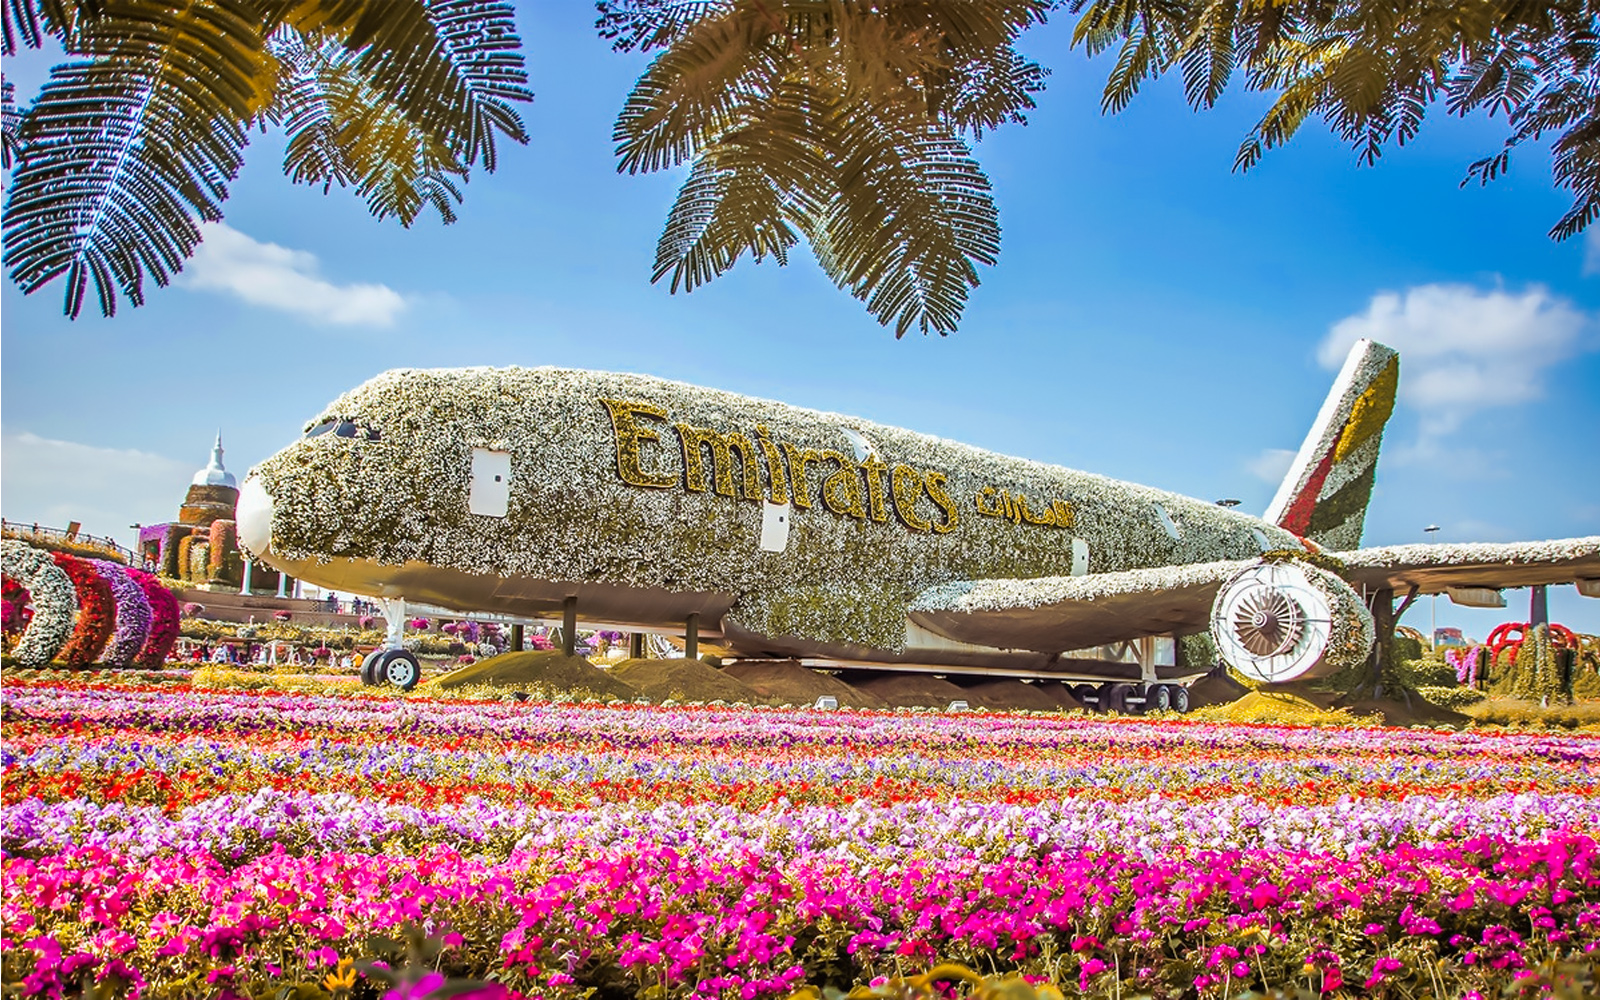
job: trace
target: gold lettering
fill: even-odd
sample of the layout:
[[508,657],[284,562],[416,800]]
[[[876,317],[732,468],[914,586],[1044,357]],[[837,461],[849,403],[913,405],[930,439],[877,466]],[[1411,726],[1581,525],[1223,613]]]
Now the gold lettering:
[[[993,486],[986,486],[975,496],[975,505],[981,515],[993,517],[1000,517],[1004,516],[1002,504],[997,500],[997,492]],[[985,496],[996,501],[993,507],[985,506]]]
[[737,450],[742,474],[743,498],[760,501],[761,495],[758,471],[753,462],[754,449],[748,438],[740,432],[723,434],[709,428],[696,428],[679,422],[674,426],[680,438],[684,460],[684,485],[688,491],[705,492],[707,488],[703,459],[703,448],[709,448],[712,454],[715,493],[731,497],[736,495],[732,466],[732,453]]
[[780,444],[788,459],[790,480],[792,484],[793,500],[796,507],[806,509],[811,508],[810,489],[806,474],[807,463],[823,461],[823,452],[810,448],[801,449],[787,441]]
[[884,474],[889,467],[873,452],[859,466],[866,474],[869,515],[874,522],[882,523],[887,520],[887,513],[885,509],[885,489]]
[[1075,524],[1075,515],[1071,506],[1061,500],[1054,500],[1052,506],[1055,516],[1055,523],[1058,527],[1069,528]]
[[905,525],[915,531],[924,532],[932,530],[932,523],[918,515],[915,509],[916,502],[921,497],[923,484],[921,476],[910,466],[903,464],[895,465],[891,474],[892,495],[896,513]]
[[788,504],[788,492],[782,457],[771,439],[769,430],[765,424],[758,424],[756,428],[758,440],[766,460],[771,488],[769,501],[775,504]]
[[836,450],[828,450],[823,453],[823,458],[837,463],[838,469],[822,483],[822,498],[828,509],[834,513],[861,519],[866,518],[866,511],[862,500],[860,482],[855,465],[849,457]]
[[659,431],[640,425],[635,417],[642,416],[665,422],[668,415],[666,409],[648,404],[602,399],[610,414],[614,429],[616,453],[619,476],[630,485],[655,488],[670,488],[678,484],[674,476],[654,476],[644,471],[641,462],[641,446],[643,442],[660,441]]
[[924,475],[924,485],[928,495],[943,512],[945,516],[943,523],[933,525],[932,529],[935,533],[944,534],[954,531],[958,523],[957,506],[946,488],[947,478],[942,472],[929,472]]

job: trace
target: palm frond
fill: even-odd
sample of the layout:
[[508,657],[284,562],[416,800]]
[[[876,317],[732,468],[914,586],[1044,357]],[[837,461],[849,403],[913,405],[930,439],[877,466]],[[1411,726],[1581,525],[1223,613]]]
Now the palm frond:
[[848,107],[840,111],[841,129],[832,150],[837,156],[838,194],[821,207],[821,216],[807,227],[823,267],[838,286],[865,302],[869,312],[884,325],[894,324],[897,338],[913,328],[947,334],[955,329],[969,293],[979,283],[975,263],[993,264],[998,256],[1000,232],[988,181],[960,138],[937,125],[912,119],[889,122]]
[[446,224],[456,221],[454,206],[463,199],[455,178],[465,177],[467,170],[442,138],[425,134],[394,104],[372,89],[359,67],[359,59],[337,42],[310,47],[297,38],[282,45],[283,85],[270,116],[287,130],[285,173],[295,183],[353,186],[367,201],[370,212],[379,219],[393,216],[409,227],[425,207],[432,206]]
[[306,37],[337,36],[357,58],[357,68],[384,101],[394,106],[424,134],[440,137],[460,161],[470,167],[480,162],[491,172],[496,166],[495,134],[526,144],[526,130],[512,103],[531,101],[511,5],[503,0],[323,0],[307,4],[296,0],[270,0],[269,24],[279,19]]
[[598,13],[596,28],[601,38],[612,42],[614,52],[649,51],[669,45],[697,21],[707,18],[727,6],[726,0],[601,0],[596,6]]
[[19,285],[29,293],[57,277],[66,276],[64,311],[75,318],[92,281],[104,315],[114,314],[119,292],[136,305],[142,302],[145,275],[164,285],[190,254],[199,239],[195,221],[221,219],[220,205],[241,165],[247,124],[265,104],[274,67],[260,42],[257,13],[247,0],[214,0],[177,10],[160,3],[108,0],[101,14],[73,25],[71,41],[89,60],[59,65],[24,118],[20,134],[19,166],[8,194],[4,224],[4,262]]
[[20,139],[21,115],[15,103],[15,85],[0,78],[0,166],[9,171],[19,153]]
[[3,55],[10,56],[16,54],[19,44],[31,48],[40,48],[46,35],[61,36],[69,25],[79,18],[99,16],[102,0],[4,0],[0,5],[0,18],[3,22]]
[[615,30],[628,46],[664,47],[632,90],[614,129],[620,171],[642,172],[693,164],[658,245],[655,280],[672,275],[672,289],[691,289],[723,273],[742,256],[786,258],[787,250],[803,236],[832,280],[899,335],[912,330],[953,332],[981,263],[994,263],[999,244],[998,223],[988,184],[962,139],[1022,118],[1043,85],[1044,69],[1017,54],[1012,45],[1025,27],[1043,20],[1049,6],[1042,0],[984,0],[955,4],[908,0],[861,5],[821,0],[736,0],[704,5],[686,20],[683,5],[639,3],[603,6],[602,31]]

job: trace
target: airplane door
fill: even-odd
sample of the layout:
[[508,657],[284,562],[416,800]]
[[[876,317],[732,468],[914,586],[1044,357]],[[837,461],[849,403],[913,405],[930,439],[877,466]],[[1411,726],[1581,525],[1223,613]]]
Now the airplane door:
[[505,518],[508,510],[511,469],[510,453],[475,447],[472,451],[471,473],[469,489],[469,513]]

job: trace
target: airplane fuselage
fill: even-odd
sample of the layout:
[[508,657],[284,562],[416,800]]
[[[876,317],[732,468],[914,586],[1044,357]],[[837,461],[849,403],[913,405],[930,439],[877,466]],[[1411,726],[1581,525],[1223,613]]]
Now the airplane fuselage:
[[983,652],[908,638],[906,606],[929,586],[960,580],[1065,576],[1256,557],[1265,550],[1299,548],[1296,536],[1266,521],[1204,501],[848,417],[643,376],[546,368],[391,370],[338,398],[303,438],[257,466],[247,479],[239,517],[246,547],[297,578],[334,590],[517,616],[558,617],[571,596],[583,621],[669,629],[696,613],[708,631],[744,651],[854,659],[971,662]]

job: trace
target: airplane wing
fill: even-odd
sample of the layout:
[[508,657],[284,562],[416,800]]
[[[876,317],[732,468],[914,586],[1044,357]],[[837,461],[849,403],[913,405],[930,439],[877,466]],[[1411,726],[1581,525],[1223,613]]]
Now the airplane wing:
[[995,647],[1052,653],[1067,648],[1086,648],[1140,637],[1192,633],[1208,628],[1213,601],[1222,584],[1236,573],[1257,563],[1256,559],[1164,567],[1080,576],[964,581],[940,585],[923,592],[910,606],[909,619],[916,625],[952,640]]
[[1600,580],[1600,535],[1580,538],[1535,542],[1450,544],[1408,544],[1329,553],[1346,567],[1339,573],[1354,586],[1406,593],[1414,586],[1422,594],[1440,593],[1451,587],[1501,589],[1547,584],[1561,584]]

